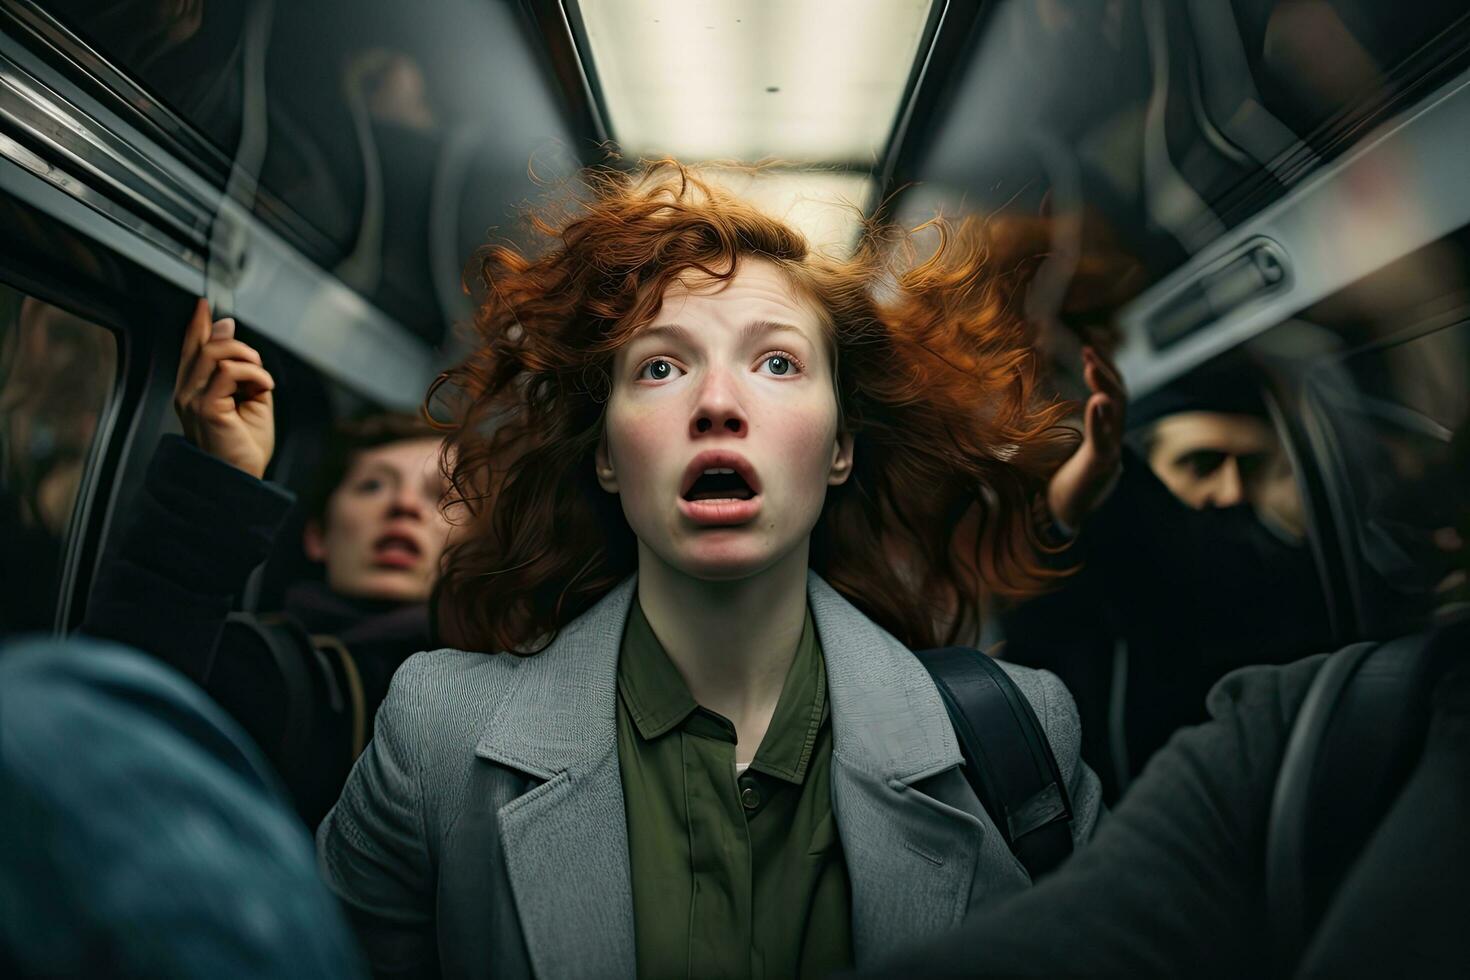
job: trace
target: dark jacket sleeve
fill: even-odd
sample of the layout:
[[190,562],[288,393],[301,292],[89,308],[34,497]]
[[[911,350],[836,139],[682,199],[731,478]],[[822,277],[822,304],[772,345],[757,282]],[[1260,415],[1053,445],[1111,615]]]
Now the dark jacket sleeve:
[[292,493],[255,478],[191,445],[181,437],[168,434],[159,445],[118,540],[106,551],[88,602],[82,632],[136,647],[160,658],[199,683],[208,676],[223,623],[252,570],[265,559],[294,499]]
[[1270,973],[1270,931],[1264,910],[1264,846],[1272,792],[1291,724],[1324,657],[1318,656],[1283,667],[1251,667],[1230,674],[1210,693],[1210,722],[1181,732],[1153,761],[1087,847],[1081,848],[1061,869],[1024,893],[976,911],[951,938],[887,966],[916,976],[1258,976]]

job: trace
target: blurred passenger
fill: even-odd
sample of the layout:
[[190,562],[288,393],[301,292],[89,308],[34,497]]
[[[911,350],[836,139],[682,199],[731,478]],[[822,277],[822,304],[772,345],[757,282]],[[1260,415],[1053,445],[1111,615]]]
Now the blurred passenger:
[[1058,560],[1080,569],[1055,592],[1024,603],[1006,616],[1004,657],[1057,672],[1077,697],[1084,730],[1084,757],[1101,773],[1108,798],[1113,800],[1177,728],[1205,720],[1204,695],[1227,672],[1252,663],[1282,663],[1333,647],[1335,639],[1315,561],[1305,540],[1302,501],[1292,470],[1249,374],[1189,379],[1143,399],[1135,411],[1148,461],[1127,450],[1119,478],[1102,505],[1080,523],[1080,533]]
[[188,328],[176,382],[175,405],[185,436],[164,436],[117,546],[103,558],[82,631],[127,643],[159,656],[223,699],[277,765],[306,819],[313,822],[326,812],[371,730],[372,719],[395,669],[409,654],[430,646],[426,601],[437,576],[449,526],[438,504],[444,486],[437,463],[440,440],[425,422],[406,416],[381,415],[342,424],[334,431],[311,494],[303,545],[308,558],[323,565],[324,581],[299,583],[288,589],[282,614],[227,621],[253,569],[269,556],[294,497],[262,479],[274,450],[273,380],[255,350],[235,338],[233,320],[211,321],[201,300]]
[[8,978],[79,976],[134,978],[250,977],[356,977],[364,974],[342,914],[317,877],[309,841],[253,743],[192,685],[144,655],[110,644],[74,640],[63,642],[33,641],[0,649],[0,807],[6,827],[0,838],[0,964]]
[[1231,378],[1191,379],[1143,398],[1132,412],[1137,438],[1150,468],[1174,495],[1192,509],[1221,508],[1249,505],[1261,521],[1290,540],[1300,540],[1304,533],[1303,504],[1291,462],[1272,425],[1265,405],[1247,374]]
[[[936,613],[972,607],[981,587],[1032,590],[1046,580],[1036,508],[1068,454],[1059,498],[1085,511],[1087,487],[1114,465],[1121,435],[1112,400],[1098,392],[1082,445],[1057,425],[1066,408],[1034,397],[1034,360],[1004,272],[985,264],[987,242],[976,226],[961,227],[927,263],[895,274],[873,247],[842,263],[819,257],[787,226],[666,160],[645,172],[592,171],[587,202],[565,221],[540,223],[550,246],[533,259],[503,246],[482,252],[481,346],[449,378],[459,391],[452,460],[456,495],[473,514],[446,567],[434,605],[446,636],[464,647],[419,654],[399,669],[368,748],[318,835],[323,873],[353,914],[375,970],[457,976],[819,976],[940,931],[985,900],[1027,887],[1028,878],[964,777],[954,730],[927,672],[909,649],[937,645]],[[1067,690],[1050,675],[1008,667],[1047,732],[1073,805],[1072,839],[1086,842],[1098,815],[1096,778],[1077,761],[1075,717]],[[958,518],[978,509],[980,517],[957,535]]]
[[[1245,668],[1226,677],[1209,695],[1209,722],[1180,732],[1152,761],[1089,846],[1034,889],[980,910],[945,942],[903,955],[871,972],[871,976],[971,977],[975,976],[1262,977],[1464,977],[1470,965],[1462,930],[1470,895],[1470,661],[1461,655],[1436,686],[1427,740],[1416,766],[1361,853],[1355,857],[1312,940],[1298,958],[1284,962],[1272,945],[1276,929],[1266,901],[1266,839],[1275,785],[1292,726],[1325,657],[1316,656],[1288,665]],[[1470,642],[1470,619],[1442,627],[1437,641],[1464,650]]]

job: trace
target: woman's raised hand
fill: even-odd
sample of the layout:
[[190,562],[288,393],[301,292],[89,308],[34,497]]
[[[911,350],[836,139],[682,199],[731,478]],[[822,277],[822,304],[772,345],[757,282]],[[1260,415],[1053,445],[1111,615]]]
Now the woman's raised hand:
[[259,352],[235,338],[235,320],[227,318],[211,323],[207,301],[199,299],[185,335],[175,387],[174,404],[186,438],[198,448],[258,478],[262,478],[274,449],[273,379],[263,366]]
[[1120,464],[1127,396],[1120,372],[1096,348],[1089,346],[1083,348],[1084,376],[1091,393],[1084,408],[1084,438],[1076,451],[1054,474],[1048,486],[1048,504],[1053,519],[1074,531],[1080,528],[1087,515],[1101,503],[1112,486]]

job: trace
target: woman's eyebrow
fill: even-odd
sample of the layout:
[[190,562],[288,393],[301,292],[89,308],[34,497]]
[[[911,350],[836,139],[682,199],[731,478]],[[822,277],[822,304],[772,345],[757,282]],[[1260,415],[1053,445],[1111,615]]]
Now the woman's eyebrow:
[[688,344],[693,341],[693,334],[688,328],[678,324],[660,324],[643,328],[633,335],[628,342],[631,345],[647,340],[664,340]]
[[[637,332],[628,342],[630,346],[645,341],[662,341],[690,345],[694,344],[694,331],[681,324],[670,323],[650,326]],[[739,332],[740,340],[745,343],[759,336],[767,336],[774,333],[787,333],[792,334],[810,343],[812,339],[801,328],[791,323],[769,320],[756,320],[745,325]]]
[[764,320],[758,320],[750,323],[742,329],[741,334],[743,340],[748,340],[758,335],[763,336],[773,333],[791,333],[809,342],[811,340],[801,328],[793,324],[778,321]]
[[354,479],[362,479],[371,476],[386,476],[396,479],[402,479],[402,472],[400,468],[390,463],[382,461],[375,461],[362,464],[349,476]]
[[[691,340],[694,333],[687,327],[676,322],[645,327],[637,332],[631,340],[637,340],[647,338],[667,338],[686,341]],[[761,319],[749,322],[740,331],[742,338],[747,338],[756,334],[776,332],[791,332],[805,337],[805,332],[800,327],[788,322]]]

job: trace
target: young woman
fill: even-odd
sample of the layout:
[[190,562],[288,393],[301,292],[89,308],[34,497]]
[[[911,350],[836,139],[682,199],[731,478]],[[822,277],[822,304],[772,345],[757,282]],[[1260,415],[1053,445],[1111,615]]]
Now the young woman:
[[[449,377],[463,395],[451,440],[452,481],[474,515],[440,582],[441,629],[462,647],[414,656],[397,673],[370,744],[317,835],[325,876],[355,917],[370,958],[381,973],[462,976],[818,976],[944,931],[982,901],[1029,883],[958,769],[963,757],[930,677],[910,652],[962,631],[981,589],[1023,593],[1047,581],[1037,523],[1048,502],[1071,524],[1112,473],[1123,397],[1108,366],[1093,360],[1086,440],[1059,471],[1076,439],[1060,426],[1066,406],[1037,403],[1025,331],[1003,277],[985,264],[981,232],[965,228],[916,269],[890,276],[876,239],[845,263],[817,257],[790,228],[664,162],[641,174],[595,173],[579,214],[562,224],[542,223],[551,247],[537,259],[498,247],[483,254],[482,347]],[[1075,839],[1089,837],[1098,813],[1097,779],[1080,762],[1072,698],[1051,674],[1013,669],[1050,738],[1073,797]]]

